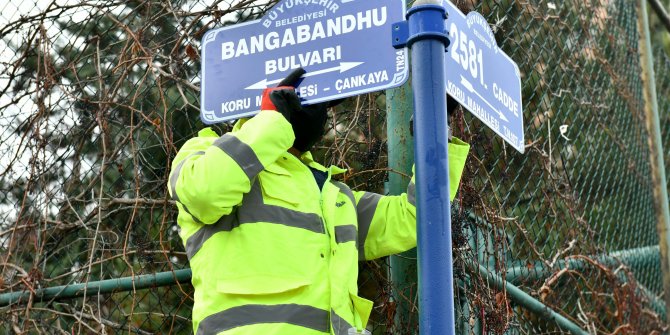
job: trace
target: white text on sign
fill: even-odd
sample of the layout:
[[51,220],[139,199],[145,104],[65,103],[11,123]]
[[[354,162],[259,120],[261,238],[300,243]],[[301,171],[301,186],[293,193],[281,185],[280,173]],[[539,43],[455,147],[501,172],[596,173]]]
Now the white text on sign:
[[389,79],[388,75],[386,71],[378,71],[373,73],[359,75],[352,77],[341,79],[336,80],[335,85],[336,90],[340,91],[363,86],[370,85],[381,82],[386,81]]
[[226,60],[239,57],[296,45],[312,41],[350,33],[356,31],[382,26],[387,22],[387,7],[381,7],[357,13],[356,15],[351,14],[326,20],[324,25],[322,21],[317,21],[312,24],[300,25],[294,28],[290,27],[281,32],[272,31],[266,34],[261,34],[241,39],[237,41],[228,41],[222,43],[222,60]]
[[[321,15],[316,17],[326,16],[326,10],[329,10],[332,14],[336,13],[339,8],[339,4],[331,0],[285,0],[274,6],[270,12],[268,13],[263,21],[263,25],[267,28],[271,26],[273,21],[286,11],[290,11],[294,7],[301,6],[318,5],[323,7],[326,9],[312,14],[312,16],[305,14],[293,17],[290,21],[293,21],[287,24],[300,22],[306,19],[308,20],[312,18],[316,15]],[[285,19],[276,21],[277,27],[281,26],[280,22],[284,22],[289,20]]]
[[[242,110],[249,109],[252,105],[252,98],[246,98],[244,99],[238,99],[230,101],[223,102],[221,105],[221,112],[225,114],[226,113],[233,113]],[[298,95],[302,98],[306,98],[318,94],[318,85],[314,84],[311,85],[301,86],[296,89]],[[262,98],[261,96],[257,96],[254,100],[255,100],[255,107],[257,108],[261,106]]]
[[496,99],[498,100],[516,116],[519,117],[518,111],[519,107],[517,102],[507,93],[495,83],[493,85],[493,92]]
[[482,50],[477,48],[476,44],[472,40],[468,40],[467,36],[464,31],[459,31],[456,25],[453,22],[450,26],[450,30],[449,35],[453,42],[453,45],[450,50],[452,58],[467,71],[471,74],[474,79],[479,79],[482,86],[484,86],[484,70],[482,56]]
[[286,56],[278,59],[273,59],[265,61],[265,74],[268,75],[278,72],[282,73],[294,69],[336,61],[342,59],[342,55],[341,46],[338,46],[326,48],[322,50],[312,51],[295,55]]

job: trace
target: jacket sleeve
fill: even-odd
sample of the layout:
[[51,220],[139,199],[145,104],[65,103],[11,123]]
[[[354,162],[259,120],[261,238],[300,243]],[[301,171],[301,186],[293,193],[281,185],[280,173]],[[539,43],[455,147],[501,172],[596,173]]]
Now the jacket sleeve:
[[252,181],[265,167],[278,159],[282,153],[290,148],[294,140],[294,136],[290,123],[279,113],[272,111],[263,111],[245,122],[237,129],[218,138],[210,128],[200,132],[199,136],[186,142],[173,161],[169,182],[169,192],[182,211],[188,213],[196,223],[210,224],[216,222],[221,216],[231,213],[234,207],[241,203],[243,195],[250,191]]
[[[370,260],[409,250],[416,246],[416,219],[415,196],[415,181],[413,176],[408,186],[407,192],[397,196],[385,196],[368,192],[354,192],[358,217],[358,226],[359,260]],[[454,137],[449,146],[449,160],[450,201],[454,199],[458,188],[470,145]]]

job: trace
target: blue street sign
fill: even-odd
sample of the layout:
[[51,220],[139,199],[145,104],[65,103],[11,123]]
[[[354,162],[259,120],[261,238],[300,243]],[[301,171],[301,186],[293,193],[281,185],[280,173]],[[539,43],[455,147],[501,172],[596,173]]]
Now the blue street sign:
[[492,31],[484,17],[480,14],[474,11],[465,16],[457,7],[447,0],[442,0],[442,4],[446,8],[448,16],[446,22],[451,44],[448,51],[445,55],[445,64],[447,83],[447,93],[455,99],[518,151],[523,153],[525,149],[522,106],[520,71],[515,62],[498,47]]
[[404,19],[405,5],[404,0],[283,0],[277,4],[260,20],[212,30],[206,33],[202,40],[201,118],[205,123],[210,124],[250,116],[259,112],[262,89],[274,86],[293,70],[302,66],[307,72],[297,90],[304,105],[337,99],[390,88],[402,85],[408,77],[407,49],[395,49],[392,45],[392,24]]

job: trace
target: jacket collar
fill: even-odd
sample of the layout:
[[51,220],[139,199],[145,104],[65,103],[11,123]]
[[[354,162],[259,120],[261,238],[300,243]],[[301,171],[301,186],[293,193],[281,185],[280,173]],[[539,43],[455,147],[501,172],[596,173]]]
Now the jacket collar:
[[336,175],[341,174],[347,171],[347,170],[334,165],[331,165],[328,169],[319,163],[314,160],[312,155],[309,151],[302,154],[299,158],[304,164],[310,167],[321,171],[328,172],[332,175]]
[[[334,165],[331,165],[328,169],[319,163],[314,160],[312,155],[310,151],[306,151],[299,158],[304,164],[312,168],[316,169],[320,171],[329,172],[331,176],[334,175],[338,175],[343,173],[347,171],[347,170]],[[249,118],[240,118],[235,124],[232,132],[238,131]]]

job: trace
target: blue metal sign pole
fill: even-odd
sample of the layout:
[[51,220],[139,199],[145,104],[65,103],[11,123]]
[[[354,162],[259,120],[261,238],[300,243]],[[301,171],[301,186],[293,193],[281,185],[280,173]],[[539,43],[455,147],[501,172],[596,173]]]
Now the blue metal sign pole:
[[445,48],[450,44],[445,27],[446,12],[440,1],[418,0],[408,12],[408,35],[407,44],[411,49],[412,81],[414,96],[416,186],[417,202],[417,229],[418,279],[420,334],[431,334],[450,335],[455,334],[451,230],[449,192],[448,149],[448,124],[446,108]]

